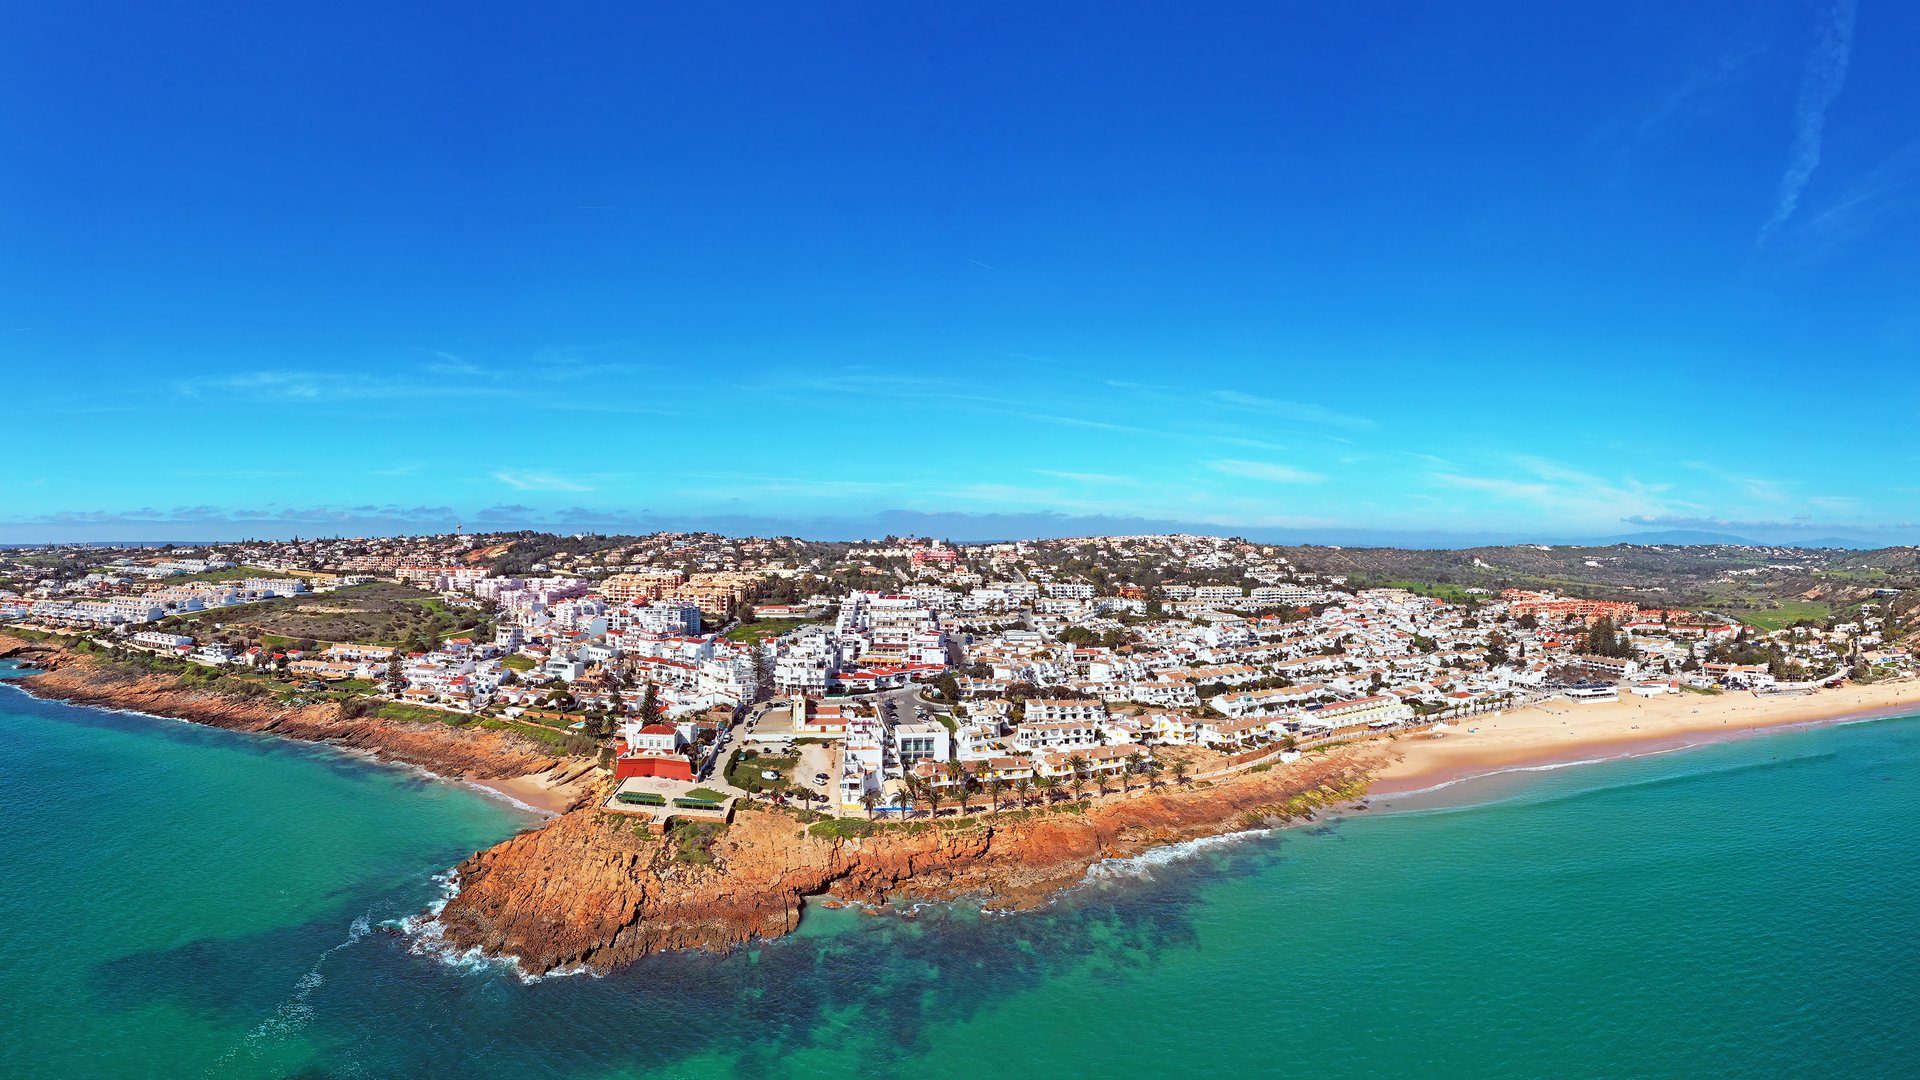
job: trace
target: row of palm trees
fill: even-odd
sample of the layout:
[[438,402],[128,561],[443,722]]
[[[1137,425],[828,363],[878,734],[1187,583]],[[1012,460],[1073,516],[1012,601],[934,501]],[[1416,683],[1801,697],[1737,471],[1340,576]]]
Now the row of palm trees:
[[[1011,796],[1013,805],[1028,806],[1036,793],[1045,806],[1056,802],[1064,788],[1078,802],[1090,784],[1104,797],[1113,778],[1104,770],[1091,770],[1084,755],[1074,754],[1067,759],[1068,773],[1063,776],[1027,774],[1011,781],[995,776],[984,780],[955,760],[944,765],[945,785],[909,774],[892,799],[903,815],[910,814],[915,805],[927,805],[930,816],[937,816],[944,800],[955,798],[962,814],[971,812],[971,800],[983,791],[989,799],[992,811],[997,816],[1007,796]],[[1126,757],[1127,768],[1117,776],[1123,793],[1131,790],[1133,777],[1144,774],[1150,789],[1163,771],[1170,771],[1175,783],[1186,784],[1191,769],[1183,760],[1168,766],[1137,751]],[[878,791],[867,791],[859,798],[870,820],[883,799]]]

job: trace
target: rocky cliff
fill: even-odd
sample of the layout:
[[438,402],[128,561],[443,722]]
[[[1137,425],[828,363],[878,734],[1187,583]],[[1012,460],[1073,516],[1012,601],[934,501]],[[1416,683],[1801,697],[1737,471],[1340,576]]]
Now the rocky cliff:
[[233,730],[271,734],[308,741],[325,742],[373,754],[380,759],[412,765],[452,778],[501,779],[546,772],[568,764],[540,751],[534,744],[504,732],[367,718],[344,718],[335,704],[288,707],[268,698],[242,698],[182,685],[174,676],[127,670],[52,642],[30,641],[0,632],[0,659],[13,658],[43,670],[19,682],[35,696],[97,706],[132,710]]
[[[1284,821],[1359,792],[1388,754],[1381,748],[1350,748],[1192,788],[1168,786],[1098,799],[1090,805],[888,825],[854,838],[816,834],[791,814],[747,808],[718,833],[654,836],[632,818],[603,812],[604,786],[546,825],[476,854],[457,867],[459,889],[438,916],[446,944],[516,958],[531,973],[577,966],[612,969],[659,951],[691,947],[721,948],[794,930],[806,899],[827,893],[865,903],[977,896],[992,907],[1031,906],[1082,880],[1092,864],[1194,839]],[[0,634],[0,658],[17,658],[44,671],[23,681],[38,696],[167,716],[223,728],[336,744],[454,777],[501,779],[539,773],[575,775],[588,763],[559,761],[505,732],[342,716],[335,705],[294,707],[184,686],[173,676],[131,671],[61,646]]]
[[1083,879],[1088,867],[1103,859],[1136,855],[1148,849],[1288,819],[1360,791],[1385,756],[1380,749],[1349,750],[1192,789],[1166,788],[1103,799],[1081,812],[1012,813],[960,821],[889,825],[858,839],[816,835],[792,816],[772,810],[740,810],[731,826],[704,840],[650,835],[634,818],[605,813],[594,802],[471,858],[458,867],[459,890],[438,916],[446,944],[515,958],[531,973],[579,965],[610,970],[657,951],[687,947],[727,947],[755,937],[777,936],[796,928],[805,898],[826,893],[861,902],[977,896],[995,907],[1027,907]]

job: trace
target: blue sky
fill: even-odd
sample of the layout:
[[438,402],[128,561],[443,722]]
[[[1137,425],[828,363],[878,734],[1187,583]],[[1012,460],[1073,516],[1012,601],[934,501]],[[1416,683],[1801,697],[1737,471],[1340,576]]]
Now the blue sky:
[[0,360],[13,454],[0,484],[0,540],[211,537],[517,526],[620,529],[696,525],[823,534],[918,526],[961,538],[1165,524],[1331,542],[1607,536],[1677,527],[1777,538],[1920,539],[1920,481],[1909,427],[1920,379],[1920,73],[1912,63],[1920,10],[1883,1],[1385,5],[1329,1],[1256,4],[576,5],[152,5],[15,7],[0,58]]

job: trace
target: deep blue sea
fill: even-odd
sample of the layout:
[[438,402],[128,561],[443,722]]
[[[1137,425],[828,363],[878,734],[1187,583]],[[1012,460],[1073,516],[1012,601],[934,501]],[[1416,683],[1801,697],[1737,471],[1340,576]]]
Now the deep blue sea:
[[1111,867],[1043,912],[997,917],[938,907],[911,919],[820,909],[796,936],[724,956],[659,956],[619,975],[522,982],[508,968],[447,963],[382,930],[438,896],[437,875],[466,854],[538,821],[482,794],[321,748],[31,699],[0,687],[0,1075],[23,1076],[953,1077],[1054,1076],[1896,1077],[1920,1075],[1920,724],[1900,719],[1799,731],[1650,757],[1513,777],[1315,825]]

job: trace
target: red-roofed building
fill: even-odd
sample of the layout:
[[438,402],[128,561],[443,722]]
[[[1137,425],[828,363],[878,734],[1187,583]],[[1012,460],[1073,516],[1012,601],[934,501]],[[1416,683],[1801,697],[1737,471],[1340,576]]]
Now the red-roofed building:
[[617,754],[614,765],[616,783],[632,777],[656,777],[689,781],[694,779],[691,762],[679,752],[680,739],[676,727],[667,724],[655,723],[638,728],[616,744]]

